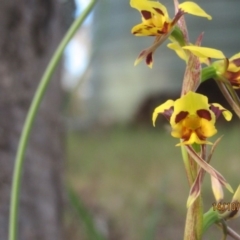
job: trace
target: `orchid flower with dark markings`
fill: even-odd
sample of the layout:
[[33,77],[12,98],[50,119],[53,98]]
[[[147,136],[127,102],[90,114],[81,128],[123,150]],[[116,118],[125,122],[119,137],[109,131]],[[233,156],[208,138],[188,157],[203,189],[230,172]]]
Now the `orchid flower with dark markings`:
[[186,145],[186,149],[189,154],[196,162],[200,166],[198,174],[191,188],[187,204],[188,207],[196,200],[200,193],[205,170],[209,173],[212,179],[212,183],[214,188],[214,195],[222,196],[222,186],[224,186],[232,192],[232,189],[223,176],[203,159],[199,154],[197,154],[191,145],[195,143],[198,144],[212,144],[206,140],[217,133],[215,126],[216,119],[221,115],[228,121],[230,121],[232,117],[231,113],[219,104],[215,103],[209,104],[206,96],[190,91],[188,93],[175,101],[169,100],[159,106],[155,109],[152,117],[153,125],[154,125],[159,114],[163,114],[170,122],[172,129],[171,135],[176,138],[180,138],[182,141],[176,146]]
[[215,70],[214,76],[212,76],[213,78],[218,76],[219,77],[223,77],[229,81],[232,86],[236,89],[240,89],[240,53],[235,54],[235,55],[228,59],[224,55],[221,51],[216,49],[197,46],[185,46],[181,47],[180,45],[175,42],[173,43],[168,44],[168,47],[174,50],[180,58],[186,61],[187,61],[188,57],[186,50],[190,51],[192,53],[199,58],[202,63],[206,63],[206,60],[210,58],[214,58],[221,59],[208,64],[212,66]]
[[169,100],[164,103],[156,108],[155,109],[152,118],[153,124],[155,127],[155,122],[159,114],[163,114],[170,122],[172,129],[171,135],[176,138],[182,139],[181,143],[177,144],[177,146],[184,145],[190,145],[194,143],[201,144],[212,144],[205,139],[216,134],[217,132],[215,125],[216,119],[222,114],[227,121],[230,121],[232,117],[232,113],[224,108],[219,104],[215,103],[209,104],[206,96],[190,91],[185,95],[175,101]]
[[217,75],[223,76],[224,78],[228,79],[228,80],[235,89],[240,89],[240,53],[238,53],[228,59],[226,57],[225,61],[220,61],[222,60],[216,61],[212,64],[216,69],[217,71]]
[[145,58],[147,65],[152,69],[153,61],[153,54],[159,45],[167,39],[171,34],[175,26],[180,18],[186,13],[202,17],[206,17],[210,20],[212,16],[209,15],[195,3],[190,1],[179,4],[177,13],[172,20],[169,16],[166,7],[157,1],[141,0],[131,0],[130,3],[131,7],[135,8],[141,13],[142,19],[142,23],[139,24],[133,27],[131,32],[137,36],[156,36],[155,40],[152,46],[142,51],[136,60],[134,65],[137,65],[141,60]]

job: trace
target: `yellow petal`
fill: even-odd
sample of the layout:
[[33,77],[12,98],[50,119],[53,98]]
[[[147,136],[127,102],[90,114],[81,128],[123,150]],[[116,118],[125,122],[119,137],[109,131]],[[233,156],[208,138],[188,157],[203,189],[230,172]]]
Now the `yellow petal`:
[[229,61],[233,61],[232,60],[240,58],[240,52],[232,56],[229,60]]
[[202,135],[206,137],[210,137],[216,134],[217,132],[217,130],[214,125],[214,121],[209,121],[205,119],[202,118],[201,121],[201,127],[202,125],[201,131]]
[[155,122],[157,118],[158,114],[163,113],[164,113],[164,111],[169,109],[174,105],[174,101],[172,100],[167,100],[166,102],[156,108],[155,109],[153,113],[152,118],[153,126],[155,126]]
[[236,201],[240,202],[240,184],[234,194],[233,199],[232,197],[232,201]]
[[205,17],[209,20],[210,20],[213,18],[205,12],[202,8],[195,3],[193,2],[188,1],[180,4],[179,3],[179,8],[183,10],[185,12],[189,14],[196,15],[196,16]]
[[187,56],[185,52],[182,48],[178,43],[170,43],[166,45],[168,46],[167,47],[175,51],[178,56],[185,61],[187,60]]
[[146,25],[145,23],[141,23],[137,25],[136,25],[132,28],[131,33],[135,35],[136,36],[158,36],[163,35],[159,33],[159,28],[152,25]]
[[219,108],[219,109],[226,120],[229,121],[232,119],[232,113],[220,105],[221,104],[216,103],[212,103],[210,104],[218,108]]
[[217,178],[216,178],[211,175],[211,180],[212,190],[215,198],[217,202],[221,202],[219,201],[223,200],[224,195],[223,192],[222,186],[220,182],[219,182]]
[[190,138],[189,140],[181,142],[175,145],[176,146],[191,145],[194,143],[201,144],[201,145],[204,144],[208,144],[212,145],[212,143],[208,141],[204,140],[200,140],[195,133],[193,133]]
[[167,18],[168,18],[168,13],[166,7],[160,3],[156,1],[140,0],[131,0],[130,2],[130,6],[140,11],[147,11],[152,13],[156,15],[160,15],[160,11],[161,12],[163,13],[161,15]]
[[196,46],[184,46],[183,49],[186,49],[190,51],[195,55],[198,57],[209,58],[214,58],[221,59],[225,58],[224,54],[219,50],[211,48],[202,47]]
[[178,115],[181,111],[185,111],[187,112],[191,115],[196,115],[196,111],[200,109],[210,110],[209,109],[208,100],[206,96],[193,92],[189,91],[187,94],[180,98],[175,101],[174,106],[174,112],[170,120],[170,124],[173,126],[175,124],[175,120],[177,113]]

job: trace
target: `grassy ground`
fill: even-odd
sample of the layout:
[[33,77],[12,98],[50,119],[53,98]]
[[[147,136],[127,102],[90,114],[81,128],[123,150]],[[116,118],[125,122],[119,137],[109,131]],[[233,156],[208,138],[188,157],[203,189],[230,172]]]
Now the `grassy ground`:
[[[171,138],[167,130],[152,128],[130,128],[116,127],[111,129],[84,133],[69,133],[67,139],[67,178],[93,216],[97,226],[108,239],[119,240],[164,239],[182,239],[183,234],[186,209],[185,207],[189,189],[187,183],[185,172],[180,153],[180,148],[175,146],[179,140]],[[234,189],[240,184],[239,169],[240,164],[239,127],[219,129],[219,136],[224,134],[225,136],[217,148],[211,164],[225,176]],[[72,231],[72,239],[88,239],[86,234],[80,223],[76,222],[71,213],[68,217],[67,227]],[[209,177],[207,176],[204,181],[203,194],[207,211],[214,199],[212,195]],[[219,239],[218,229],[214,226],[206,239]],[[231,200],[231,195],[225,191],[227,200]],[[237,218],[236,225],[240,223]]]

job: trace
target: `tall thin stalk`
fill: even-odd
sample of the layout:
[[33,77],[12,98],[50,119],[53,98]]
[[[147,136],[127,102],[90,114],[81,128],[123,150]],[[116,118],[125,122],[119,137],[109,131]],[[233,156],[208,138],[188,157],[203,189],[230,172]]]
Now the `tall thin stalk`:
[[62,40],[51,59],[41,79],[33,99],[24,124],[19,143],[16,156],[14,170],[13,175],[13,179],[11,193],[10,211],[9,224],[9,240],[17,240],[18,230],[17,224],[18,220],[19,199],[21,182],[22,173],[25,156],[27,146],[32,127],[38,111],[40,104],[41,103],[52,76],[60,60],[64,50],[66,46],[72,38],[76,32],[82,24],[93,8],[97,1],[98,0],[92,0],[84,11],[73,23]]

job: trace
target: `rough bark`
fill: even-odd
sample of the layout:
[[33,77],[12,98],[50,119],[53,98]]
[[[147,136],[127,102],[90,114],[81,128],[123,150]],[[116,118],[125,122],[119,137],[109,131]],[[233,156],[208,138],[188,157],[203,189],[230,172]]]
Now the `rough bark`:
[[[51,56],[62,36],[60,8],[60,1],[54,0],[21,0],[17,1],[7,0],[0,0],[0,95],[0,218],[0,239],[4,240],[8,238],[9,204],[13,169],[18,142],[25,118],[41,76]],[[20,201],[19,235],[18,240],[62,240],[62,218],[61,214],[62,204],[62,140],[62,126],[60,118],[60,103],[61,99],[60,80],[60,72],[58,69],[48,89],[33,129],[28,147],[24,169]]]

